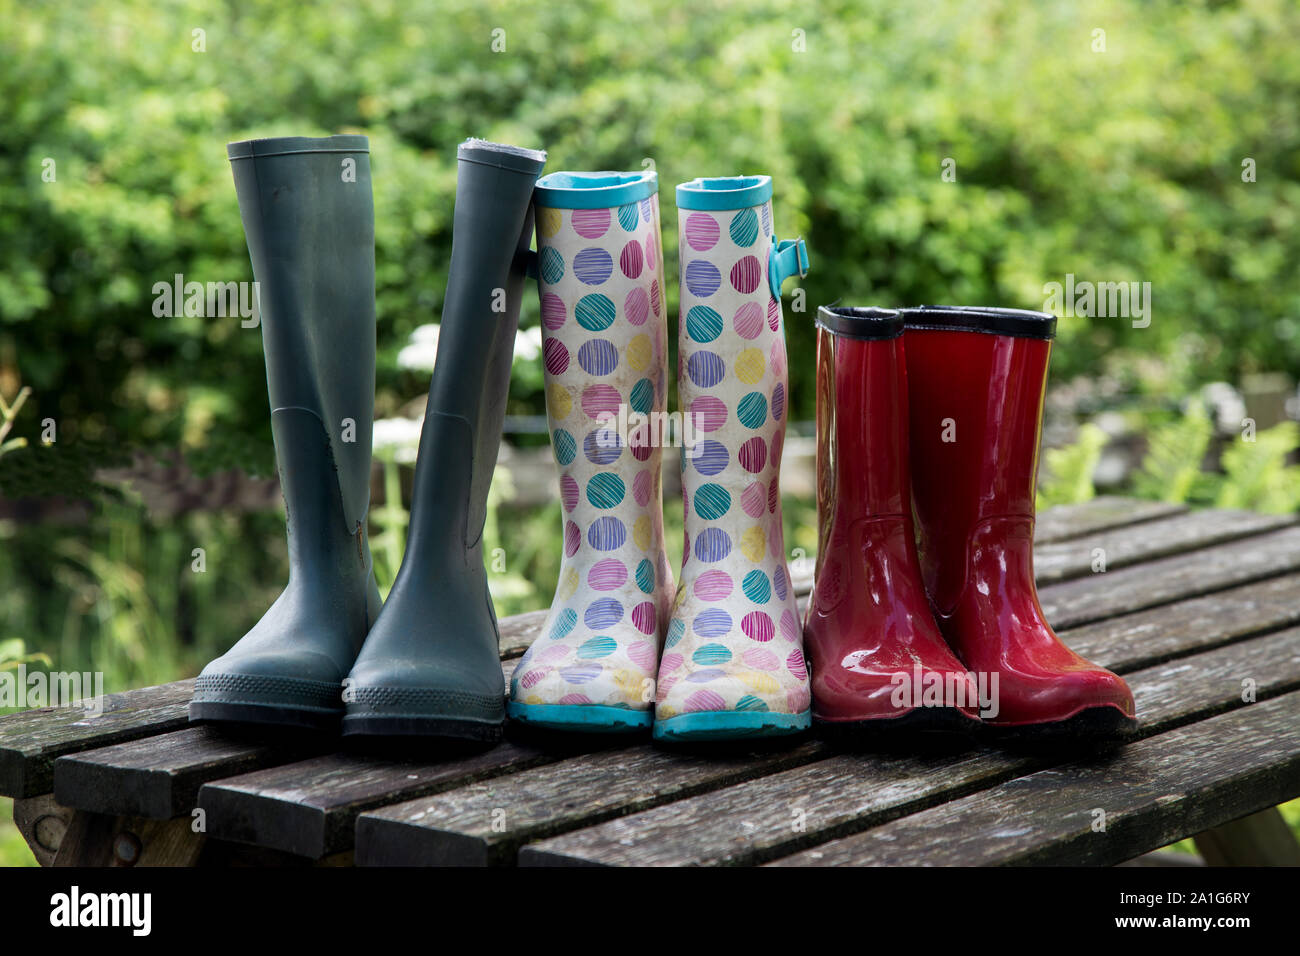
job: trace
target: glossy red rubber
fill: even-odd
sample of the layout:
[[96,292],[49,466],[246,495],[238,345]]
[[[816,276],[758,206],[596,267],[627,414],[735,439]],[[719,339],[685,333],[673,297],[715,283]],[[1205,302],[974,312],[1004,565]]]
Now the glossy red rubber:
[[931,606],[948,643],[972,673],[998,674],[997,715],[985,720],[996,728],[1058,724],[1092,711],[1106,725],[1108,711],[1116,729],[1131,729],[1136,707],[1125,680],[1075,654],[1060,641],[1045,619],[1035,588],[1033,565],[1036,472],[1051,338],[1001,334],[989,331],[918,328],[927,320],[905,311],[913,500],[918,530],[919,557]]
[[[915,549],[909,486],[906,373],[903,338],[865,339],[835,333],[819,322],[817,353],[817,423],[819,543],[815,581],[805,621],[805,651],[811,662],[814,719],[826,723],[883,725],[916,712],[926,683],[946,689],[941,702],[928,700],[936,726],[976,725],[976,694],[963,665],[945,643],[927,602]],[[922,713],[897,726],[915,728]]]

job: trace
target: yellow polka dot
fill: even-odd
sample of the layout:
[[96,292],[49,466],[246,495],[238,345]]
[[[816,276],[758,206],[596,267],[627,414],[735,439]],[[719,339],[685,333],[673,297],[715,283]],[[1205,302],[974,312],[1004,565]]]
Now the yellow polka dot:
[[578,588],[580,582],[578,572],[571,568],[562,578],[559,590],[559,595],[562,600],[566,600],[572,596]]
[[545,701],[538,695],[534,693],[528,695],[524,698],[523,703],[531,705],[541,704]]
[[656,719],[666,719],[676,715],[677,712],[675,708],[664,704],[660,704],[656,706],[655,713]]
[[762,694],[773,694],[779,691],[781,685],[772,675],[757,671],[742,671],[736,675],[738,679],[756,692]]
[[652,356],[652,344],[648,335],[642,334],[632,339],[627,348],[627,359],[631,368],[638,371],[644,370],[649,364]]
[[554,383],[547,389],[548,407],[553,418],[560,420],[567,418],[572,410],[573,404],[572,396],[567,388],[558,383]]
[[643,515],[635,521],[633,528],[633,538],[635,546],[640,550],[645,551],[650,547],[651,525],[648,516]]
[[762,558],[766,548],[766,537],[762,528],[756,525],[748,529],[741,537],[741,551],[750,561],[757,562]]
[[550,237],[555,235],[559,230],[562,220],[561,212],[557,209],[545,208],[539,208],[537,212],[537,231],[543,237]]
[[742,351],[736,361],[734,366],[736,375],[741,381],[747,384],[757,383],[763,376],[765,371],[765,359],[761,350],[756,348],[749,348]]

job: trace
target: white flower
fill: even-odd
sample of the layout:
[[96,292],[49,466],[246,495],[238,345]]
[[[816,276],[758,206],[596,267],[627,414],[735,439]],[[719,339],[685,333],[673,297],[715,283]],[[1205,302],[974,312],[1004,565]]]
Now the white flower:
[[402,348],[397,357],[398,368],[431,372],[435,364],[440,329],[439,324],[430,324],[420,325],[409,335],[409,344]]
[[539,325],[528,329],[520,329],[517,334],[514,345],[514,360],[535,361],[541,353],[542,345],[542,330]]
[[373,424],[373,452],[381,457],[391,457],[395,461],[402,464],[409,464],[415,461],[423,423],[423,417],[417,420],[402,418],[378,419]]

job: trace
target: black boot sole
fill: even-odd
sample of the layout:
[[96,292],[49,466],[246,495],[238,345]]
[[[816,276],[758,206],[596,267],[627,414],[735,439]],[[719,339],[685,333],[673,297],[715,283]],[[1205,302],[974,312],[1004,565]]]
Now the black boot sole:
[[396,715],[361,715],[346,715],[342,721],[342,734],[346,737],[408,738],[413,737],[489,743],[498,743],[503,737],[504,717],[497,723],[440,716]]
[[835,745],[849,749],[921,751],[959,751],[972,747],[983,723],[953,707],[918,707],[900,717],[854,721],[826,721],[813,716],[814,731],[822,738]]
[[290,704],[231,702],[207,700],[195,700],[189,704],[189,721],[194,722],[207,722],[238,725],[270,726],[328,733],[338,733],[343,715],[343,709],[331,711],[314,708],[296,707]]
[[1092,750],[1099,751],[1120,747],[1134,737],[1138,727],[1137,719],[1125,715],[1115,707],[1103,706],[1085,709],[1065,720],[1046,723],[1000,727],[994,723],[984,723],[983,736],[987,743],[1009,749],[1036,752],[1070,750],[1085,751]]

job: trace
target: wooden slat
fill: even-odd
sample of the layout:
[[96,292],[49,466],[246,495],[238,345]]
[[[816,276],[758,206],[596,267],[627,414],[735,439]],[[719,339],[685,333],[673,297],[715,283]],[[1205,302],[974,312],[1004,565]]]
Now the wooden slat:
[[1105,573],[1142,562],[1184,553],[1291,525],[1296,522],[1292,515],[1265,515],[1248,512],[1220,510],[1185,514],[1149,521],[1140,525],[1083,534],[1067,541],[1035,547],[1034,562],[1036,579],[1039,585],[1091,575],[1094,567],[1105,567]]
[[1203,550],[1161,559],[1140,565],[1046,586],[1040,589],[1039,594],[1043,609],[1055,629],[1068,628],[1221,590],[1285,573],[1300,571],[1300,528],[1291,527]]
[[[762,862],[996,785],[1044,765],[1045,760],[997,751],[982,751],[956,759],[859,755],[838,756],[524,846],[519,853],[520,865],[712,865]],[[1128,677],[1137,702],[1141,734],[1147,737],[1242,705],[1241,676],[1254,676],[1260,698],[1300,689],[1300,629],[1254,639],[1136,672]]]
[[[1293,693],[1136,743],[1109,761],[1070,764],[1012,780],[985,791],[777,861],[777,865],[1109,865],[1300,795],[1300,694]],[[1105,832],[1093,829],[1103,810]]]
[[59,756],[149,736],[183,727],[188,721],[188,705],[193,692],[193,680],[187,680],[104,696],[102,714],[93,717],[80,707],[43,708],[0,717],[0,795],[22,798],[50,792],[53,784],[53,763]]
[[538,610],[501,619],[499,623],[499,656],[504,659],[520,657],[539,635],[548,614],[547,610]]
[[507,742],[470,757],[439,762],[406,762],[342,753],[333,754],[206,783],[199,792],[198,804],[207,814],[208,833],[212,838],[259,845],[315,859],[352,848],[357,814],[390,803],[408,800],[456,786],[558,760],[563,755]]
[[1124,672],[1150,666],[1180,656],[1220,646],[1239,639],[1300,623],[1300,575],[1292,574],[1245,585],[1059,632],[1063,641],[1077,653],[1117,671]]
[[199,726],[60,758],[55,764],[54,789],[56,800],[62,805],[99,813],[165,819],[189,813],[196,804],[199,787],[208,780],[247,772],[304,758],[337,746],[337,741],[326,737],[262,743],[227,736],[211,726]]
[[1075,537],[1183,513],[1188,510],[1185,505],[1106,495],[1080,504],[1062,505],[1040,511],[1036,517],[1035,544],[1041,546]]
[[829,754],[826,745],[812,739],[789,750],[760,754],[702,755],[667,752],[643,745],[610,753],[587,754],[549,766],[523,772],[362,814],[357,820],[356,861],[358,865],[430,866],[437,865],[494,865],[512,862],[520,844],[574,828],[809,762]]

